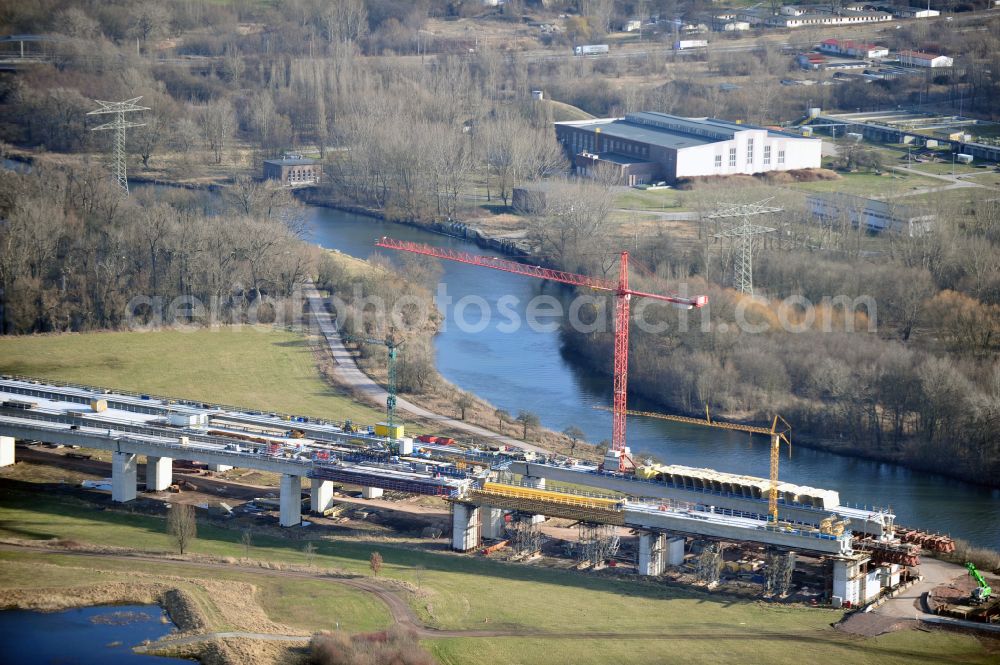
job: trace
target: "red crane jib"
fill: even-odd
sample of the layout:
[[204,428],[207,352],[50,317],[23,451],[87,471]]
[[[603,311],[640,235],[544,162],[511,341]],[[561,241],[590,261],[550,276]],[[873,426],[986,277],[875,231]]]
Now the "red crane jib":
[[655,294],[636,291],[628,287],[628,252],[621,252],[619,278],[617,282],[605,279],[534,266],[499,258],[478,255],[383,237],[375,245],[379,247],[403,251],[494,269],[516,274],[614,293],[616,297],[612,451],[618,451],[619,471],[626,471],[633,464],[626,454],[625,437],[626,425],[630,303],[631,296],[651,298],[668,302],[686,308],[700,308],[708,303],[707,296],[686,297]]
[[699,308],[707,304],[707,296],[697,296],[692,298],[646,293],[626,288],[622,289],[619,283],[611,280],[529,265],[515,261],[440,248],[424,244],[383,237],[374,244],[379,247],[410,252],[482,267],[486,267],[503,271],[567,284],[640,297],[653,298],[692,308]]

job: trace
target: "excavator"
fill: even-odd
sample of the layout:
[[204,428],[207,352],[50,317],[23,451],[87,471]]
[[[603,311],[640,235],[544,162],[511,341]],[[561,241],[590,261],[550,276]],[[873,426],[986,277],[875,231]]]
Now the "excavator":
[[981,604],[989,600],[992,594],[992,589],[978,570],[973,563],[970,562],[965,565],[969,571],[969,575],[976,580],[978,587],[972,591],[971,600],[973,604]]

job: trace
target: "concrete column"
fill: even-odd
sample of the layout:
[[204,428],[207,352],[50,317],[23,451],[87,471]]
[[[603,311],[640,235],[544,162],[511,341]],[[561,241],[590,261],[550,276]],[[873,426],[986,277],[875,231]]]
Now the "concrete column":
[[0,436],[0,467],[8,466],[14,464],[15,460],[15,439],[12,437],[4,436]]
[[167,489],[172,483],[172,458],[166,457],[157,457],[147,456],[146,471],[146,487],[147,491],[162,491]]
[[482,522],[481,534],[483,538],[496,539],[501,539],[504,534],[505,518],[505,513],[502,509],[490,507],[480,507]]
[[280,518],[279,522],[281,526],[286,527],[296,526],[301,523],[301,477],[287,474],[283,474],[281,479],[280,490]]
[[853,606],[858,606],[860,599],[860,583],[858,578],[861,576],[859,562],[855,560],[849,560],[833,559],[833,568],[832,604],[836,607],[848,602]]
[[223,472],[228,471],[234,468],[234,467],[230,465],[220,464],[207,464],[208,470],[215,472]]
[[[538,477],[524,476],[522,479],[524,485],[535,489],[542,490],[546,489],[546,480],[542,477]],[[532,524],[539,524],[545,521],[545,515],[534,515],[531,519]]]
[[371,499],[380,498],[383,494],[383,489],[375,487],[362,487],[362,497],[366,499]]
[[682,537],[674,537],[668,539],[666,543],[666,565],[673,566],[682,565],[684,561],[685,549],[685,539]]
[[662,533],[650,532],[639,532],[638,571],[640,575],[655,576],[662,574],[664,570],[666,560],[666,535]]
[[333,494],[333,481],[314,479],[311,480],[311,501],[310,508],[312,512],[321,514],[332,506]]
[[452,546],[454,550],[465,552],[477,547],[481,544],[480,535],[480,511],[479,507],[455,503],[453,513],[453,535]]
[[112,463],[112,500],[118,502],[127,502],[135,499],[137,494],[137,455],[125,452],[114,452]]
[[524,485],[532,488],[537,489],[544,490],[546,487],[546,483],[545,478],[539,477],[524,476],[522,479]]

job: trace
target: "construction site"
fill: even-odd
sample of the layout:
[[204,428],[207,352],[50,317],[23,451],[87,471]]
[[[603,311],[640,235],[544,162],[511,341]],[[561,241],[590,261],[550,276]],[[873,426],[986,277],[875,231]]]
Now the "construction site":
[[[949,537],[895,524],[893,510],[879,506],[875,495],[870,506],[844,506],[836,489],[800,486],[779,480],[782,449],[791,450],[791,426],[776,414],[768,427],[752,425],[635,411],[626,407],[629,305],[631,298],[653,297],[683,308],[703,307],[707,299],[641,293],[628,288],[628,253],[622,253],[619,280],[609,281],[383,238],[377,245],[614,293],[617,305],[612,445],[599,463],[521,449],[474,447],[447,437],[407,435],[395,418],[394,351],[399,344],[391,338],[357,340],[389,347],[389,388],[385,421],[371,426],[114,390],[101,387],[53,383],[20,376],[0,377],[0,467],[15,463],[15,442],[104,450],[111,452],[111,477],[104,487],[114,502],[127,503],[138,498],[140,457],[145,457],[145,491],[152,493],[178,491],[173,468],[197,466],[218,474],[237,467],[280,476],[279,496],[224,505],[226,511],[241,509],[290,529],[303,524],[303,478],[308,481],[307,511],[320,517],[342,514],[344,486],[358,489],[360,500],[379,500],[386,491],[395,496],[428,495],[442,499],[450,525],[449,545],[455,552],[613,574],[630,574],[769,598],[840,608],[868,608],[902,592],[918,579],[921,554],[950,553],[955,545]],[[637,414],[767,437],[770,442],[770,475],[762,478],[686,466],[636,462],[626,442],[626,419]],[[976,610],[962,610],[959,598],[929,600],[932,609],[960,621],[997,622],[997,604],[985,579],[977,576],[978,586],[968,595]],[[311,302],[317,316],[323,306]]]

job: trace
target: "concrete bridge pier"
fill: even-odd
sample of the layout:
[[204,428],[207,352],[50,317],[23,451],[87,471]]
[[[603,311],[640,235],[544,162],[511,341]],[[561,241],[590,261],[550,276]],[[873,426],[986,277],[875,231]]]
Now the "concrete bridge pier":
[[546,487],[546,481],[544,477],[524,476],[522,478],[524,486],[530,487],[535,489],[544,490]]
[[112,500],[116,502],[126,502],[134,500],[137,495],[137,454],[125,452],[114,452],[112,462]]
[[483,538],[494,539],[502,539],[504,534],[505,520],[505,511],[502,509],[485,506],[480,508],[481,518],[482,518],[481,535]]
[[457,503],[453,505],[453,525],[452,546],[454,550],[464,552],[476,548],[481,544],[480,525],[481,512],[479,507]]
[[282,527],[288,527],[295,526],[301,523],[301,476],[285,474],[281,477],[280,492],[280,517],[279,522]]
[[206,465],[210,471],[219,473],[231,470],[234,468],[233,466],[224,464],[217,464],[211,463]]
[[332,506],[333,502],[333,482],[314,478],[311,481],[310,504],[310,508],[313,513],[321,514]]
[[14,464],[15,460],[15,440],[13,437],[5,436],[0,436],[0,467],[8,466]]
[[638,574],[648,576],[657,576],[663,573],[666,565],[667,555],[667,541],[666,534],[658,532],[640,532],[639,537],[638,560]]
[[372,499],[379,498],[383,496],[383,489],[376,487],[362,487],[362,497],[365,499]]
[[[546,480],[544,477],[522,476],[523,485],[536,489],[541,490],[546,490]],[[544,515],[536,514],[531,517],[532,524],[539,524],[544,522],[546,518]]]
[[172,484],[172,458],[147,456],[146,469],[146,487],[147,491],[157,492],[166,490]]

